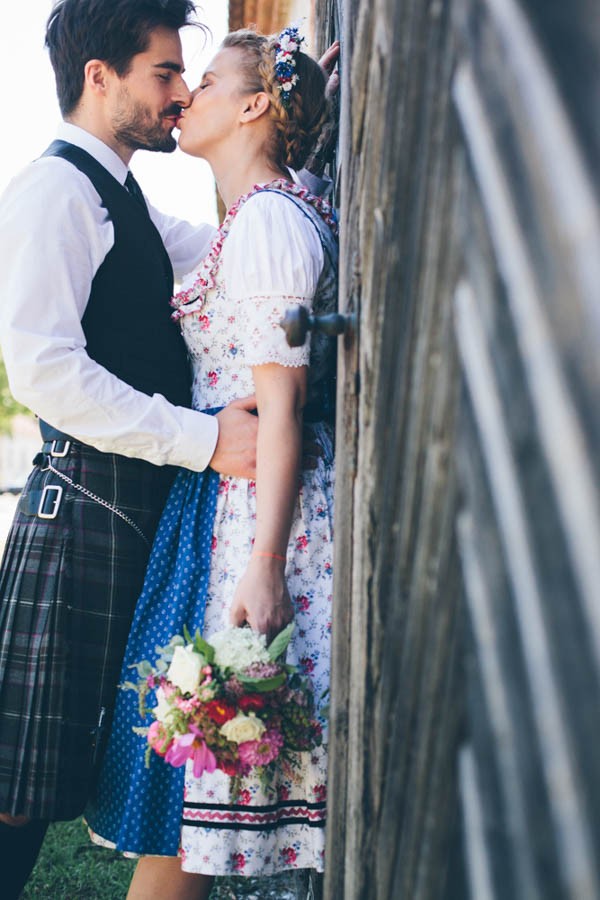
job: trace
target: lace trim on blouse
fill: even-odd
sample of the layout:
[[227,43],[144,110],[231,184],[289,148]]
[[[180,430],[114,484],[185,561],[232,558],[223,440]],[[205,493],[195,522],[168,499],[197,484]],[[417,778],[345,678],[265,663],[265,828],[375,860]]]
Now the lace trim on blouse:
[[297,367],[308,365],[310,360],[310,340],[305,341],[304,346],[292,348],[288,345],[280,323],[286,311],[290,308],[300,305],[310,308],[311,300],[302,296],[257,296],[245,298],[239,302],[244,320],[244,330],[246,337],[244,342],[245,358],[246,363],[251,366],[274,363],[289,367]]

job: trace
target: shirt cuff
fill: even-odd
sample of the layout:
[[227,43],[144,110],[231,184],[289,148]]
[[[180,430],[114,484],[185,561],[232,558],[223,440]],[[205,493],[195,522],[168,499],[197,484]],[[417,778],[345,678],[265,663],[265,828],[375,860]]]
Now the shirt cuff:
[[184,428],[169,460],[172,464],[195,471],[204,471],[209,465],[215,451],[219,433],[219,425],[216,416],[185,409]]

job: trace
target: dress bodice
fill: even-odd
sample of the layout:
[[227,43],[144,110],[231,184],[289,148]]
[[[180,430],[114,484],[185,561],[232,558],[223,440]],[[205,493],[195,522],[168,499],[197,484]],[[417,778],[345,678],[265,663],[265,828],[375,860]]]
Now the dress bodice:
[[210,264],[212,274],[207,288],[194,297],[193,286],[202,281],[202,269],[187,278],[174,302],[193,367],[193,406],[198,409],[221,406],[254,392],[252,366],[274,362],[286,366],[310,366],[308,376],[308,402],[314,401],[322,390],[323,382],[331,376],[331,340],[321,335],[310,336],[302,348],[289,348],[279,324],[287,309],[301,304],[311,312],[329,312],[335,310],[337,299],[337,243],[328,224],[313,206],[298,195],[274,190],[262,190],[249,197],[234,216]]

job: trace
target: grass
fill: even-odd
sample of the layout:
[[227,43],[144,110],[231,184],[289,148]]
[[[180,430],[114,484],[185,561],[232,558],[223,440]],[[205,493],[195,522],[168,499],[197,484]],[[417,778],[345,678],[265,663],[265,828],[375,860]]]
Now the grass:
[[120,900],[125,897],[135,866],[135,861],[126,859],[119,854],[94,845],[90,842],[84,822],[80,819],[72,822],[55,823],[50,826],[35,868],[23,893],[23,900]]
[[[22,895],[22,900],[124,900],[136,864],[134,860],[125,859],[120,854],[92,844],[82,819],[71,822],[54,823],[50,826],[35,868]],[[242,898],[266,900],[294,900],[307,897],[308,885],[306,879],[307,873],[286,873],[269,879],[237,878],[219,878],[211,894],[211,900],[237,900]]]

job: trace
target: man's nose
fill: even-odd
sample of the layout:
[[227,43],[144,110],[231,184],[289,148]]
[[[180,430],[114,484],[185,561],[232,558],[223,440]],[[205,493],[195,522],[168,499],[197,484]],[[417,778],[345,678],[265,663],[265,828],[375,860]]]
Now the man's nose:
[[183,78],[179,78],[176,89],[173,96],[173,101],[183,108],[187,107],[191,104],[192,98],[192,94],[189,89]]

